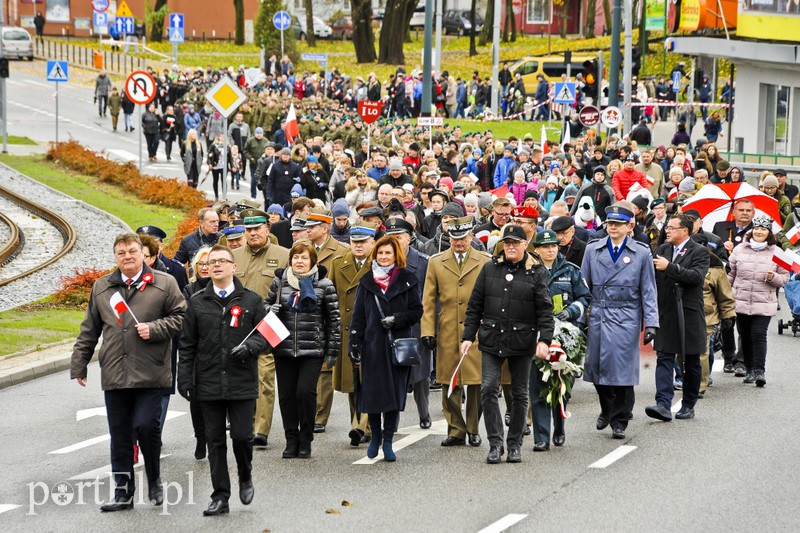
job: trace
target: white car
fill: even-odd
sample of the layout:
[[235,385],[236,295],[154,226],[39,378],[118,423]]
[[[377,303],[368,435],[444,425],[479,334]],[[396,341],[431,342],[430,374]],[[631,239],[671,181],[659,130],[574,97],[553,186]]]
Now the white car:
[[[293,22],[293,27],[295,34],[295,38],[299,40],[305,40],[307,36],[308,32],[306,28],[306,18],[304,13],[298,13]],[[320,17],[313,16],[314,32],[315,37],[325,39],[330,38],[332,34],[332,30],[330,26],[324,22]]]
[[26,58],[31,61],[34,59],[33,48],[33,41],[28,31],[23,28],[14,26],[7,26],[2,28],[3,49],[6,57],[21,59]]

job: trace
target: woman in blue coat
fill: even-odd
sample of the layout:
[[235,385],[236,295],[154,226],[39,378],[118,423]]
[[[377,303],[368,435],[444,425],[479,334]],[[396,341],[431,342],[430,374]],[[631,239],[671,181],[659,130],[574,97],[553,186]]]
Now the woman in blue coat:
[[395,461],[396,457],[392,447],[392,440],[399,423],[399,412],[404,410],[411,368],[407,366],[395,366],[392,362],[392,352],[388,339],[388,329],[395,339],[414,337],[412,328],[420,321],[423,311],[416,276],[407,270],[405,255],[396,237],[387,234],[377,242],[371,254],[372,270],[361,279],[356,296],[351,324],[350,339],[350,357],[356,367],[360,367],[361,381],[361,393],[357,397],[358,412],[368,413],[372,435],[368,450],[368,458],[375,458],[382,442],[384,457],[387,461]]

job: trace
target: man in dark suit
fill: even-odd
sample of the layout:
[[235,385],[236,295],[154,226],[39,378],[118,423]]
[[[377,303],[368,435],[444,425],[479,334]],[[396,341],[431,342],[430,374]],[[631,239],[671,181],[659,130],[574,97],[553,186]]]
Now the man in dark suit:
[[682,406],[674,417],[681,420],[694,418],[694,407],[698,398],[701,376],[700,354],[704,353],[707,340],[703,291],[704,281],[710,265],[710,253],[705,247],[690,239],[694,221],[686,215],[674,215],[666,224],[666,242],[659,247],[653,262],[655,268],[660,325],[654,344],[657,354],[656,379],[656,405],[647,407],[645,411],[648,416],[663,421],[672,421],[671,405],[674,394],[673,383],[675,356],[682,356],[684,370]]
[[291,230],[292,222],[296,216],[301,215],[304,217],[314,205],[313,201],[304,197],[300,197],[292,202],[292,218],[287,220],[282,220],[275,223],[270,226],[270,233],[278,239],[278,244],[285,248],[290,249],[294,243]]
[[[741,199],[734,204],[734,220],[718,222],[714,226],[711,232],[721,238],[723,246],[729,256],[735,247],[742,243],[747,232],[752,229],[752,220],[755,214],[754,204],[749,199]],[[723,372],[728,373],[734,373],[738,377],[744,377],[746,373],[742,355],[736,351],[735,327],[721,333],[724,362]]]
[[586,242],[578,238],[573,218],[569,216],[561,216],[552,221],[551,229],[556,232],[559,242],[559,251],[565,258],[568,261],[579,267],[581,267],[586,247]]

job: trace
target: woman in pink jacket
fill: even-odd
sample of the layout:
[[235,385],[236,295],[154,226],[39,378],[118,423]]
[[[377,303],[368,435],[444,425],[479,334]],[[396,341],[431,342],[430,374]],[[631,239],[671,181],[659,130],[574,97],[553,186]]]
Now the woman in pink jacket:
[[771,318],[777,314],[777,300],[776,289],[787,284],[789,272],[772,261],[777,248],[776,239],[771,230],[773,220],[765,216],[759,216],[753,219],[753,229],[746,235],[743,243],[735,248],[729,258],[730,266],[729,280],[733,289],[736,305],[736,318],[743,356],[747,372],[744,383],[755,383],[759,387],[766,385],[765,372],[765,363],[767,347],[767,331]]

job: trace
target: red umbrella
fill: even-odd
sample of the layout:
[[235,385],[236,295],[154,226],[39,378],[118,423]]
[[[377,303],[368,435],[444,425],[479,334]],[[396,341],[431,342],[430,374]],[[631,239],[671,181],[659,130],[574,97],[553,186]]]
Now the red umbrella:
[[703,220],[703,229],[711,232],[715,223],[722,221],[733,220],[733,209],[736,202],[742,199],[747,199],[753,203],[757,215],[765,215],[773,219],[773,232],[781,231],[781,220],[778,200],[760,191],[746,182],[736,182],[721,184],[709,184],[704,186],[692,197],[683,204],[682,211],[693,209],[699,212]]

